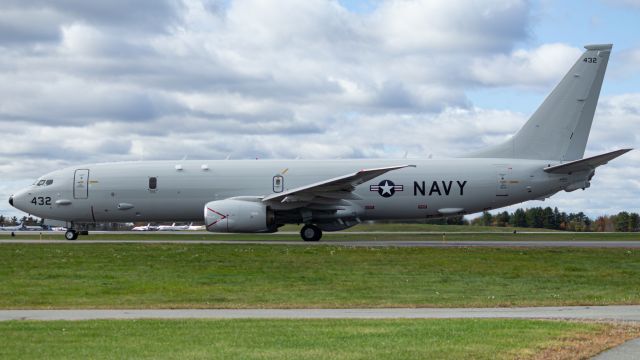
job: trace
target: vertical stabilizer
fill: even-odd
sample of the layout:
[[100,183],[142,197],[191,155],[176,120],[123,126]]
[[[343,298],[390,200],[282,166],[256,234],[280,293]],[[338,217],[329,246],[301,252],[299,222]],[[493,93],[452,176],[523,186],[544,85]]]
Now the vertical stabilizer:
[[612,47],[611,43],[601,45],[587,45],[584,52],[561,81],[521,129],[510,139],[506,142],[475,153],[467,157],[500,158],[512,158],[558,160],[566,161],[579,159],[583,157],[609,56]]

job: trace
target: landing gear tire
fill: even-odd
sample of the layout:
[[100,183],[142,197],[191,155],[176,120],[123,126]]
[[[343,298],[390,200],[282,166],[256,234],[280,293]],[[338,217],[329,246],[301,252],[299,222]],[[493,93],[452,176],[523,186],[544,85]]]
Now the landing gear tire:
[[78,237],[78,232],[74,230],[67,230],[65,233],[65,238],[68,240],[76,240]]
[[322,233],[321,229],[314,225],[305,225],[301,230],[300,234],[303,240],[306,241],[318,241],[322,238]]

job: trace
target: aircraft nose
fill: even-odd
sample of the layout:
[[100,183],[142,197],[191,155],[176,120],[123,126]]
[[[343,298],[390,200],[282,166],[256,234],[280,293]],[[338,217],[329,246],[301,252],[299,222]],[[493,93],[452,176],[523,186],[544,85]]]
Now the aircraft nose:
[[9,201],[9,203],[12,207],[13,205],[13,196],[14,195],[10,196]]

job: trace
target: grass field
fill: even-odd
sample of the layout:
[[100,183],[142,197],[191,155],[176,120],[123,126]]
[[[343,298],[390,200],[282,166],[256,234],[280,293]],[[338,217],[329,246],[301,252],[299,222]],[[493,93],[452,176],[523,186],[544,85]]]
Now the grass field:
[[[355,233],[347,231],[343,232],[324,233],[322,242],[342,241],[377,240],[402,241],[410,240],[417,241],[479,241],[483,240],[496,241],[583,241],[636,241],[640,240],[640,233],[582,233],[560,232],[522,233],[504,232],[485,232],[466,233],[459,230],[445,233],[431,230],[422,232],[404,233],[376,233],[380,231],[393,231],[391,230],[373,230],[367,234]],[[114,233],[91,234],[87,236],[80,236],[79,240],[204,240],[226,240],[247,241],[252,240],[271,241],[302,241],[298,233],[248,234],[225,234],[178,232],[146,232],[138,234]],[[0,231],[0,240],[17,239],[63,240],[65,235],[61,232],[50,232],[34,233],[16,232],[16,237],[11,237],[10,233]]]
[[[35,322],[25,321],[0,323],[0,359],[42,358],[53,359],[119,358],[154,359],[158,358],[169,359],[363,359],[477,359],[532,358],[545,350],[590,356],[608,346],[597,339],[605,334],[610,337],[611,325],[596,323],[579,323],[525,320],[460,320],[137,320],[133,321],[111,320],[70,322],[66,321]],[[618,343],[631,335],[616,336]]]
[[369,307],[466,307],[631,304],[640,304],[640,251],[624,249],[567,249],[458,248],[454,249],[419,248],[357,248],[330,246],[134,244],[30,244],[1,244],[0,249],[0,308],[248,308]]

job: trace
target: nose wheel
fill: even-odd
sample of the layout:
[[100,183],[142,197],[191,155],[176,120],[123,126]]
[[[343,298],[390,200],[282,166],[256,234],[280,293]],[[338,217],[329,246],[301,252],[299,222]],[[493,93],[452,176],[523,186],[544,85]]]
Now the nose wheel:
[[65,238],[68,240],[76,240],[78,237],[78,233],[76,230],[70,229],[65,232]]
[[320,228],[316,226],[311,224],[308,224],[302,227],[300,234],[301,236],[304,241],[318,241],[320,240],[322,236],[322,232]]

